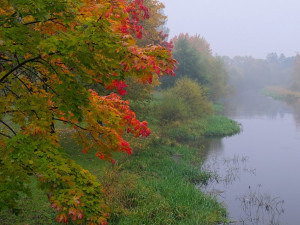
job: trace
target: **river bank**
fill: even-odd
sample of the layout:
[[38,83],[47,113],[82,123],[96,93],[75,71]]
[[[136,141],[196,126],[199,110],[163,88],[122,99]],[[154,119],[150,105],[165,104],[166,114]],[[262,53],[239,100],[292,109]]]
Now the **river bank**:
[[265,87],[261,92],[265,95],[271,97],[276,100],[279,100],[284,101],[288,103],[299,103],[300,101],[300,92],[296,91],[293,91],[287,88],[278,86],[267,86],[269,87]]
[[[72,140],[70,131],[66,129],[59,129],[62,144],[71,158],[98,177],[105,189],[106,202],[111,210],[109,224],[188,224],[206,225],[227,223],[226,210],[214,197],[205,194],[195,187],[195,185],[206,184],[211,175],[201,168],[206,150],[202,147],[190,147],[186,144],[179,142],[183,139],[188,140],[215,136],[220,137],[239,132],[240,125],[223,116],[211,116],[204,119],[188,123],[177,130],[177,134],[182,133],[180,137],[170,134],[174,127],[161,127],[156,123],[150,124],[152,129],[152,136],[146,139],[139,139],[133,142],[133,155],[115,154],[116,162],[115,166],[106,162],[100,161],[91,153],[82,156],[81,150]],[[36,188],[34,179],[30,185],[35,197],[22,197],[20,204],[23,209],[17,217],[7,211],[0,214],[0,224],[54,224],[55,213],[51,208],[45,195]],[[192,131],[192,135],[188,132],[184,134],[183,130]]]

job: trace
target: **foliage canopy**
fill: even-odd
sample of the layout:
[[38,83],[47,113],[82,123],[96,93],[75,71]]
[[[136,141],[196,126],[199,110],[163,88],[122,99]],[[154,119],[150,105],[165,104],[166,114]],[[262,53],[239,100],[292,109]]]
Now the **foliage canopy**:
[[199,35],[190,36],[189,34],[185,34],[181,33],[173,38],[172,41],[174,43],[174,47],[172,51],[175,59],[178,61],[178,70],[176,70],[176,75],[175,79],[169,79],[172,77],[164,77],[161,79],[163,88],[173,87],[176,79],[179,79],[183,77],[187,77],[198,82],[199,84],[208,88],[209,98],[214,101],[218,100],[222,96],[227,93],[228,87],[228,76],[227,71],[221,59],[212,55],[212,51],[208,42],[203,38]]
[[212,105],[207,98],[207,93],[206,89],[202,87],[196,82],[188,78],[185,77],[177,80],[174,87],[166,90],[163,95],[159,108],[158,116],[162,122],[169,123],[171,122],[192,120],[201,118],[213,113]]
[[[153,75],[174,74],[175,62],[169,50],[159,45],[137,46],[135,38],[141,38],[143,29],[139,22],[149,18],[149,12],[141,0],[133,0],[129,2],[125,0],[114,1],[96,0],[5,0],[0,2],[0,141],[0,209],[11,208],[17,212],[16,200],[20,192],[28,192],[25,183],[30,181],[29,176],[35,176],[39,183],[39,187],[47,193],[51,206],[57,210],[57,222],[64,222],[72,220],[84,221],[88,224],[105,224],[109,214],[103,198],[101,185],[94,176],[67,158],[59,144],[59,138],[55,131],[58,120],[73,128],[77,142],[83,146],[83,152],[94,151],[97,157],[114,162],[112,152],[131,152],[130,144],[122,138],[125,131],[137,136],[148,136],[150,132],[146,122],[140,122],[130,109],[128,101],[124,101],[117,93],[121,95],[125,94],[124,78],[133,77],[142,82],[151,82]],[[105,95],[90,89],[96,85],[118,92]]]

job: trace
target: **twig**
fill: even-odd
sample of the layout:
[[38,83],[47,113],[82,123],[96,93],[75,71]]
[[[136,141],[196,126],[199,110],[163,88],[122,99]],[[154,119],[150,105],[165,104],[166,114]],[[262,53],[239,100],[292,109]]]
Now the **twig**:
[[10,136],[0,132],[0,135],[4,136],[8,138],[13,138]]
[[6,123],[4,121],[0,120],[0,122],[6,126],[14,135],[17,135],[15,131]]
[[19,64],[8,72],[0,79],[0,83],[1,83],[12,73],[23,66],[24,65],[28,63],[28,62],[32,62],[36,60],[41,58],[41,56],[40,56],[26,60]]

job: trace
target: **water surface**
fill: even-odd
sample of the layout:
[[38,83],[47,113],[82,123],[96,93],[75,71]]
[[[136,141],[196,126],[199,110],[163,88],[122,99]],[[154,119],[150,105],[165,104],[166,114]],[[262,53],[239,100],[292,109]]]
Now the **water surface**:
[[227,115],[242,124],[242,132],[234,136],[222,139],[222,141],[212,141],[204,166],[204,168],[218,174],[218,178],[214,180],[206,187],[201,187],[208,193],[217,196],[229,210],[231,220],[236,221],[235,224],[261,224],[266,225],[270,224],[291,225],[295,225],[300,224],[300,147],[300,110],[296,107],[290,106],[286,104],[258,94],[248,93],[231,98],[231,102],[226,102],[228,110]]

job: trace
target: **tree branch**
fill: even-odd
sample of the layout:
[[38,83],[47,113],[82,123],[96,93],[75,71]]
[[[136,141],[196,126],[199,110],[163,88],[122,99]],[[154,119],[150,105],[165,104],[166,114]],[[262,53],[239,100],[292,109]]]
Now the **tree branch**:
[[[55,70],[55,68],[50,64],[52,63],[50,63],[44,59],[40,59],[50,66],[53,71],[57,74],[59,73]],[[40,61],[37,61],[40,63],[44,65],[45,64]]]
[[53,118],[53,120],[61,121],[62,122],[71,124],[81,129],[87,131],[91,131],[77,124],[73,123],[69,121],[56,118]]
[[32,62],[36,60],[41,58],[41,56],[40,56],[26,60],[19,64],[8,72],[0,79],[0,83],[1,83],[12,73],[23,66],[24,65],[28,63],[28,62]]
[[[9,91],[18,99],[20,99],[20,96],[16,94],[16,93],[6,86],[5,88]],[[3,90],[4,90],[4,89],[3,88]]]
[[[26,89],[30,92],[28,93],[32,94],[32,89],[31,89],[26,85],[24,81],[21,80],[18,76],[18,75],[12,74],[26,87]],[[18,74],[21,75],[24,71],[20,74]]]
[[9,125],[4,122],[5,121],[0,120],[0,122],[6,126],[15,136],[16,134],[16,133]]
[[7,59],[0,56],[0,60],[12,62],[12,60]]
[[69,121],[56,118],[53,118],[53,120],[61,121],[62,122],[68,123],[77,127],[85,131],[87,131],[91,133],[91,132],[95,132],[101,135],[104,134],[96,131],[94,131],[90,130],[83,127],[77,124],[73,123]]
[[58,96],[59,96],[57,92],[49,85],[36,73],[30,69],[26,67],[24,68],[33,74],[45,85],[50,88],[52,92]]
[[0,136],[1,135],[8,138],[13,138],[10,136],[0,132]]
[[28,25],[37,23],[44,22],[53,21],[57,19],[58,18],[53,18],[49,19],[45,21],[34,21],[22,24],[24,25]]

